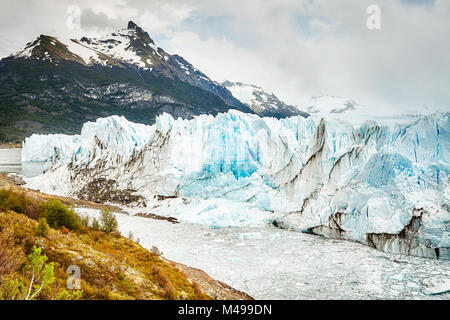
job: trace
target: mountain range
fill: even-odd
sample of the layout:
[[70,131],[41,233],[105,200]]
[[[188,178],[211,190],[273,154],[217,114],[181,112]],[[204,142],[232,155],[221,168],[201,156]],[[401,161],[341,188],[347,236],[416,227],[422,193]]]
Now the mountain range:
[[[180,56],[176,54],[171,55],[155,45],[149,34],[131,20],[126,28],[98,38],[60,39],[46,35],[40,35],[35,41],[28,43],[24,49],[1,60],[0,61],[0,141],[19,142],[33,133],[49,134],[56,133],[74,134],[79,132],[84,122],[111,115],[123,115],[129,120],[146,124],[153,124],[157,115],[167,112],[173,116],[188,119],[201,114],[215,115],[233,109],[248,113],[256,113],[263,116],[281,117],[294,115],[296,111],[278,100],[274,95],[267,95],[268,99],[267,110],[240,100],[227,89],[228,83],[220,84],[214,81]],[[306,116],[307,114],[297,110],[299,114]]]
[[309,114],[300,110],[298,107],[286,104],[282,101],[274,94],[266,91],[262,88],[251,84],[245,84],[238,82],[225,81],[221,84],[233,93],[232,94],[242,102],[248,106],[254,112],[263,117],[283,118],[299,115],[306,117],[310,115]]

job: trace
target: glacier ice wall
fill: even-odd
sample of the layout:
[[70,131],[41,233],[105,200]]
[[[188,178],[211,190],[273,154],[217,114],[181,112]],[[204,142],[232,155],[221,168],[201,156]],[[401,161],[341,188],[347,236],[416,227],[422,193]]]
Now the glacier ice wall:
[[22,162],[37,162],[66,163],[70,161],[74,153],[74,149],[80,142],[80,137],[77,135],[66,135],[62,134],[46,135],[33,134],[31,137],[27,137],[23,143],[22,156]]
[[[368,121],[357,124],[346,123],[342,120],[295,117],[283,119],[263,118],[231,110],[215,117],[203,115],[190,120],[174,119],[168,114],[159,115],[154,126],[134,124],[121,117],[111,117],[84,124],[81,135],[73,138],[73,143],[62,145],[51,139],[42,138],[24,142],[24,154],[31,154],[41,142],[48,144],[55,143],[55,148],[70,156],[59,157],[45,179],[29,179],[29,186],[49,192],[60,192],[94,201],[111,201],[140,205],[160,214],[180,214],[181,218],[218,227],[230,225],[248,225],[269,221],[279,226],[336,238],[354,240],[386,251],[430,257],[450,259],[449,167],[450,151],[450,125],[448,114],[439,114],[398,121]],[[45,147],[35,158],[55,158],[50,148]]]

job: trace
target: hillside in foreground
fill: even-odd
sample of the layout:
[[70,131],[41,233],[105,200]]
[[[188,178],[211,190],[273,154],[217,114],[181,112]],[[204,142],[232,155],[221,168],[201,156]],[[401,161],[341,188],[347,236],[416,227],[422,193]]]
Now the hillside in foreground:
[[[247,295],[211,278],[200,270],[176,263],[161,257],[156,249],[150,252],[137,243],[121,235],[116,231],[106,232],[92,228],[82,217],[78,217],[78,224],[66,218],[66,224],[71,228],[64,226],[55,229],[55,211],[59,214],[73,212],[66,204],[70,199],[51,197],[37,192],[29,191],[13,185],[4,176],[0,176],[0,299],[25,299],[30,285],[30,280],[34,278],[32,293],[37,291],[44,279],[52,278],[48,285],[43,287],[34,299],[182,299],[251,299]],[[66,288],[68,266],[78,266],[81,270],[81,290],[71,290]],[[42,265],[41,271],[33,273],[34,266],[32,256],[37,250],[41,259],[44,255],[48,259],[44,264],[53,267],[53,278],[45,276],[45,269]],[[46,219],[53,228],[44,229],[42,219]]]

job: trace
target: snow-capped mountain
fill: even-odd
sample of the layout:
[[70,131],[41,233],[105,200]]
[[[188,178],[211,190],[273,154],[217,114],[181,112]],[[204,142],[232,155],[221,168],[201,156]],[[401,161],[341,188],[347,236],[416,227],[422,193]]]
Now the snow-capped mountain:
[[352,240],[389,252],[450,260],[449,220],[450,186],[448,177],[450,157],[450,114],[438,114],[407,119],[402,122],[367,121],[358,124],[331,118],[321,119],[297,116],[280,120],[231,110],[218,116],[202,115],[190,120],[175,119],[168,114],[160,115],[153,126],[139,125],[115,116],[84,124],[80,135],[73,137],[33,136],[25,141],[22,155],[26,161],[46,159],[53,163],[53,168],[43,175],[27,180],[28,186],[49,193],[57,193],[94,201],[119,203],[139,206],[138,212],[146,211],[165,216],[174,216],[181,220],[200,223],[216,228],[230,226],[262,226],[267,223],[334,238]]
[[266,91],[260,87],[254,85],[235,82],[226,81],[221,84],[228,89],[234,96],[249,107],[256,113],[261,116],[266,116],[270,117],[281,118],[299,115],[307,117],[308,113],[302,111],[298,108],[292,105],[288,105],[276,97],[275,94]]
[[395,122],[402,121],[408,121],[413,118],[417,119],[423,116],[449,112],[445,107],[417,106],[404,106],[400,108],[381,106],[359,104],[352,99],[338,96],[322,95],[312,96],[309,102],[304,105],[304,110],[308,112],[312,118],[338,119],[352,123],[361,123],[368,120],[391,120]]
[[312,96],[310,103],[306,107],[307,112],[313,115],[321,117],[326,117],[345,114],[346,115],[361,111],[362,106],[361,106],[356,103],[351,99],[335,96],[331,96],[321,95],[319,96]]
[[[115,114],[124,115],[131,120],[150,124],[154,123],[156,115],[167,112],[176,117],[189,118],[199,114],[214,114],[225,112],[231,108],[250,113],[254,112],[238,100],[224,87],[212,80],[177,54],[170,55],[156,45],[148,33],[130,20],[128,27],[99,38],[61,39],[45,35],[41,35],[22,50],[0,61],[0,110],[3,116],[0,120],[0,140],[7,138],[19,140],[33,132],[48,133],[74,133],[80,131],[82,123],[100,117]],[[52,120],[57,115],[67,115],[68,118],[60,117],[59,124]]]
[[18,58],[39,59],[58,63],[63,60],[76,62],[88,66],[97,64],[103,66],[116,66],[123,67],[132,66],[171,78],[175,78],[216,94],[228,104],[238,109],[243,108],[241,104],[215,82],[177,54],[171,55],[155,45],[148,33],[131,21],[126,29],[122,29],[99,38],[89,38],[83,37],[79,40],[73,39],[67,39],[60,41],[54,37],[41,35],[38,39],[27,45],[25,49],[11,56]]

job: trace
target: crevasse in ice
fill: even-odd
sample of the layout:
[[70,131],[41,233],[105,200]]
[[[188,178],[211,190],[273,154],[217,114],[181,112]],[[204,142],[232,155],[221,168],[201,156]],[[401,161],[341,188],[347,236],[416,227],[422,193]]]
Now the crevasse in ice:
[[[150,208],[155,195],[177,199],[151,208],[159,214],[178,215],[183,219],[219,227],[230,225],[250,225],[272,220],[278,225],[332,237],[354,240],[388,251],[427,256],[450,257],[449,169],[450,149],[450,124],[448,114],[438,114],[394,121],[369,121],[353,124],[338,119],[317,119],[298,117],[282,119],[264,118],[231,110],[216,116],[201,115],[191,120],[174,119],[166,113],[158,117],[154,126],[148,126],[128,122],[125,118],[115,116],[84,124],[80,137],[75,135],[69,143],[64,140],[33,136],[23,144],[26,159],[53,160],[53,169],[46,173],[47,179],[29,179],[28,186],[50,192],[61,190],[74,196],[93,179],[106,179],[115,182],[114,188],[129,191],[146,199]],[[57,149],[64,157],[54,157]]]

